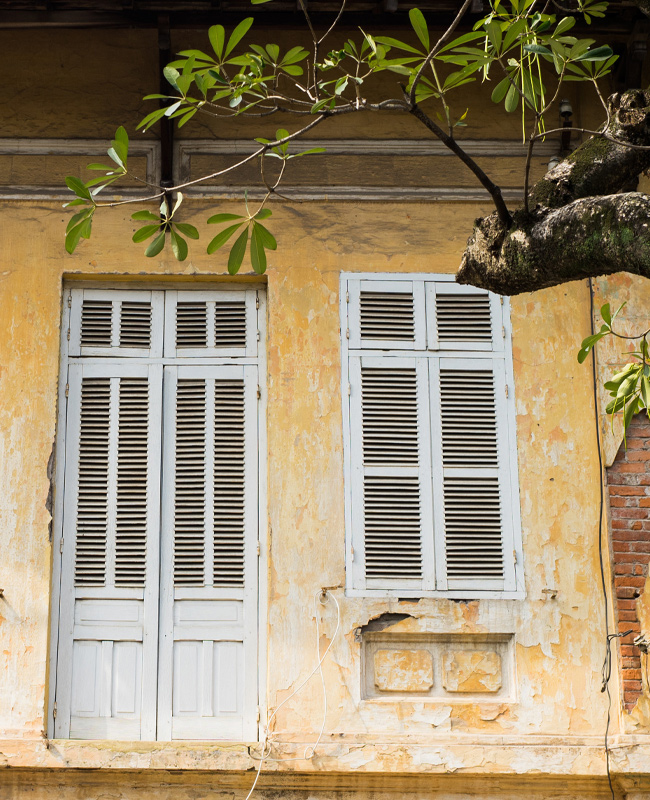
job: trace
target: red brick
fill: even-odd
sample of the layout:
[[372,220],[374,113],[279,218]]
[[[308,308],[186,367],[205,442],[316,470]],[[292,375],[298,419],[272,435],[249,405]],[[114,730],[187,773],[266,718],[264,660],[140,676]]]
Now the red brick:
[[647,563],[650,561],[650,557],[646,554],[642,553],[630,552],[629,549],[621,553],[615,557],[615,563],[620,564],[630,563],[639,564]]
[[640,651],[639,651],[638,647],[630,642],[626,642],[620,646],[621,656],[636,656],[640,658],[638,655]]
[[[610,506],[617,508],[618,507],[630,507],[633,503],[640,505],[644,502],[646,498],[642,499],[633,498],[614,497],[610,497]],[[650,498],[647,498],[647,499],[650,504]]]
[[644,487],[640,486],[617,485],[610,487],[610,494],[617,496],[645,496],[646,492]]
[[640,657],[635,658],[633,657],[622,657],[621,661],[623,669],[640,669],[640,665],[641,661]]
[[637,680],[627,681],[623,680],[623,686],[626,696],[628,692],[642,692],[642,685],[641,680]]
[[625,609],[621,609],[618,614],[620,622],[637,622],[637,616],[636,609],[627,610]]
[[644,475],[642,473],[639,477],[638,484],[644,486],[650,485],[650,475]]
[[647,424],[633,427],[635,428],[630,427],[629,431],[632,431],[635,437],[650,437],[650,426]]
[[639,498],[638,503],[639,507],[644,508],[650,507],[650,497],[646,497],[644,498]]
[[642,478],[646,477],[638,467],[633,473],[625,474],[612,474],[609,479],[610,494],[614,488],[619,486],[640,485]]
[[637,542],[645,542],[650,548],[650,536],[648,532],[639,529],[637,530],[626,530],[617,529],[612,531],[612,538],[614,541]]
[[648,519],[648,512],[642,508],[637,508],[631,507],[627,508],[616,509],[615,514],[616,517],[622,519]]
[[612,530],[621,529],[626,530],[631,528],[632,522],[625,519],[614,518],[612,521]]
[[636,599],[623,599],[619,598],[617,601],[617,608],[624,610],[631,610],[636,611]]
[[619,603],[623,600],[630,600],[634,602],[637,595],[636,591],[633,587],[623,586],[617,587],[616,594]]
[[623,680],[626,681],[637,680],[642,681],[642,676],[641,669],[628,669],[623,669]]
[[614,569],[615,575],[624,575],[632,577],[635,575],[634,570],[634,565],[625,563],[615,563]]
[[609,476],[619,474],[634,473],[639,471],[639,467],[637,463],[630,463],[623,461],[616,461],[608,470],[608,482],[609,480]]
[[642,540],[638,541],[631,541],[625,542],[629,548],[630,552],[640,554],[638,555],[643,556],[642,560],[647,564],[646,555],[650,561],[650,543],[646,540]]
[[628,451],[627,456],[627,462],[643,462],[650,461],[650,450],[646,449]]
[[614,583],[616,587],[620,586],[633,587],[641,589],[645,586],[645,579],[631,576],[629,577],[615,577]]

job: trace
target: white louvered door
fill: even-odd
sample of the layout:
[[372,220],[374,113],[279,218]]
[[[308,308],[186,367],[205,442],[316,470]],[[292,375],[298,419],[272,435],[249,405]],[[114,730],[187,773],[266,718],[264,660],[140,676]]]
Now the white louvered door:
[[54,736],[87,739],[257,739],[258,519],[258,390],[259,386],[257,291],[135,291],[71,289],[63,348],[67,385],[60,399],[65,408],[64,435],[57,455],[66,463],[60,528],[56,531],[56,553],[61,553],[54,652]]
[[162,396],[162,366],[127,363],[95,363],[70,364],[66,441],[66,471],[60,628],[58,660],[56,736],[78,738],[155,739],[155,672],[157,663],[160,424],[159,410]]
[[162,582],[158,733],[159,739],[250,739],[256,737],[257,637],[257,431],[257,366],[182,366],[165,368],[165,456],[163,494]]

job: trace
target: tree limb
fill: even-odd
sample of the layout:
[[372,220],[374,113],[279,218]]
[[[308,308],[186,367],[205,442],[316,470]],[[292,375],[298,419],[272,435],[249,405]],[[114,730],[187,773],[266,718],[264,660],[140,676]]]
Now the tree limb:
[[506,232],[495,214],[476,221],[474,231],[468,242],[456,280],[463,284],[471,284],[500,294],[513,295],[536,290],[575,280],[624,271],[650,278],[650,196],[635,192],[583,198],[550,212],[544,208],[529,215],[519,212],[515,213],[512,227]]

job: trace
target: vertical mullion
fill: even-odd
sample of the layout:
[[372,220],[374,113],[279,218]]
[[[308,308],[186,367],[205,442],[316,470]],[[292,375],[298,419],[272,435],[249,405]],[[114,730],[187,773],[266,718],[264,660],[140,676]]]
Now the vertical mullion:
[[364,482],[362,433],[363,429],[361,392],[361,358],[357,356],[349,356],[350,406],[350,425],[347,434],[350,446],[351,535],[350,540],[352,571],[352,584],[355,589],[366,589],[365,568],[364,507],[363,498]]
[[428,591],[434,590],[436,585],[434,536],[433,501],[431,477],[432,471],[432,454],[431,443],[428,362],[425,357],[418,357],[415,362],[417,381],[418,449],[418,464],[420,507],[420,526],[422,569],[422,589]]
[[204,584],[211,587],[214,583],[214,483],[215,449],[214,433],[215,429],[215,378],[205,376],[205,394],[206,398],[205,413],[205,445],[204,468]]
[[435,356],[429,358],[429,397],[431,444],[431,448],[434,455],[432,466],[431,480],[433,493],[433,528],[435,556],[436,585],[438,590],[447,590],[445,536],[444,497],[444,472],[442,460],[442,425],[440,387],[440,359]]
[[216,300],[208,300],[206,303],[206,346],[208,349],[216,347],[216,335],[215,331],[216,315]]
[[161,418],[163,395],[163,366],[158,364],[148,366],[149,396],[147,450],[147,512],[143,644],[142,675],[141,739],[153,741],[156,737],[156,709],[158,685],[157,677],[159,624],[159,608],[161,584],[160,550],[161,510],[160,504],[161,490],[162,437]]
[[106,563],[106,574],[105,585],[109,587],[115,586],[116,547],[117,509],[117,492],[119,433],[119,393],[121,378],[115,377],[110,379],[109,441],[108,446],[108,476],[107,509]]
[[112,301],[111,340],[111,348],[120,348],[120,321],[122,298],[117,297]]

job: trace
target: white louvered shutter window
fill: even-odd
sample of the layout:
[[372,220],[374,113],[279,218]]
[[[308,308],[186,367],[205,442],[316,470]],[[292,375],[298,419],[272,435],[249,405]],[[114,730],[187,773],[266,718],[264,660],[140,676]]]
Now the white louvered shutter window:
[[349,471],[347,480],[348,568],[350,589],[363,592],[397,591],[409,595],[445,593],[467,596],[489,592],[515,593],[520,585],[513,554],[520,551],[516,470],[513,454],[514,424],[510,354],[506,349],[506,321],[500,298],[476,289],[458,286],[446,277],[420,276],[410,281],[403,275],[392,278],[343,277],[346,336],[344,373],[349,383],[349,399],[344,397]]
[[78,289],[70,293],[70,356],[129,357],[162,357],[163,306],[163,291],[137,291],[127,292],[119,290]]
[[60,554],[60,598],[54,646],[53,693],[57,701],[52,733],[59,737],[136,740],[205,739],[254,740],[257,736],[257,701],[259,410],[258,336],[262,324],[257,290],[145,291],[76,288],[68,291],[63,334],[64,382],[62,386],[58,456],[65,465],[56,552]]
[[257,356],[258,329],[257,320],[256,293],[250,291],[204,291],[168,291],[166,301],[168,305],[165,355],[169,357],[207,357],[211,356],[252,357]]

